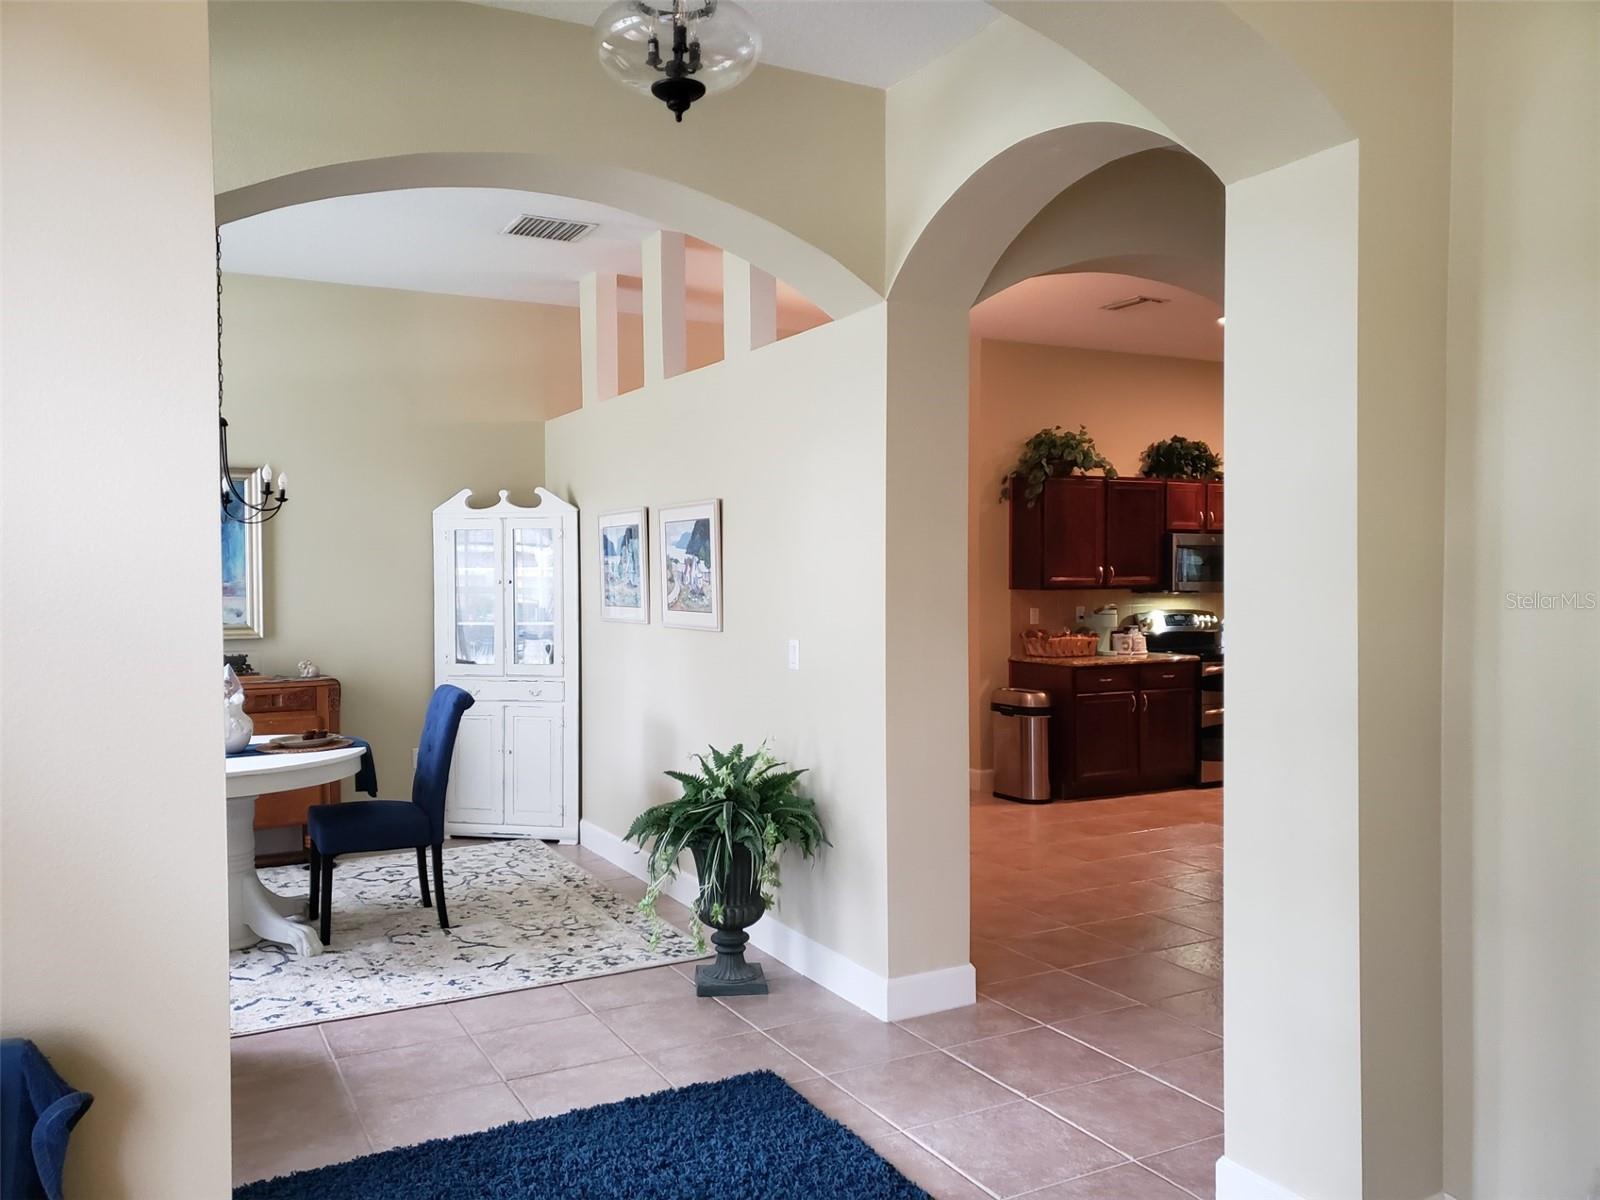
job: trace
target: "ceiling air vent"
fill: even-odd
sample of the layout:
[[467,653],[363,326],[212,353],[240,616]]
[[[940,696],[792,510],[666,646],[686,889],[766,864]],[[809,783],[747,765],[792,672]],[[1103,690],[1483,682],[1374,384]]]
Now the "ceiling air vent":
[[597,228],[597,224],[542,216],[523,214],[503,229],[502,234],[567,243],[576,242]]
[[1133,296],[1107,303],[1100,306],[1101,310],[1117,312],[1148,304],[1164,304],[1169,302],[1168,298],[1156,297],[1140,294]]

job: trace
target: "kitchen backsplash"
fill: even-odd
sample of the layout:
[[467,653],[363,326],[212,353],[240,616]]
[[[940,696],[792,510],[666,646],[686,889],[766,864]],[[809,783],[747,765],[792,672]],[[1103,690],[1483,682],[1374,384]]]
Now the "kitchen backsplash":
[[[1066,591],[1010,591],[1012,640],[1015,645],[1021,632],[1034,623],[1053,631],[1076,628],[1076,610],[1081,605],[1088,614],[1108,603],[1116,605],[1120,619],[1125,619],[1133,612],[1161,607],[1196,609],[1223,615],[1223,593],[1188,594],[1184,595],[1131,591],[1125,589]],[[1038,609],[1038,621],[1030,621],[1030,609]]]

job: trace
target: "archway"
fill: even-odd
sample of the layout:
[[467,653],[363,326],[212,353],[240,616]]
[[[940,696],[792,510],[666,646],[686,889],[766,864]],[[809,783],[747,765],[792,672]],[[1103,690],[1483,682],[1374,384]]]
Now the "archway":
[[[1383,704],[1374,692],[1367,708],[1354,652],[1331,660],[1317,690],[1301,686],[1271,637],[1276,616],[1292,608],[1357,636],[1357,408],[1359,148],[1323,98],[1249,29],[1234,30],[1264,55],[1240,80],[1298,94],[1293,132],[1246,119],[1229,133],[1213,111],[1185,112],[1184,79],[1197,83],[1188,100],[1205,110],[1215,71],[1179,66],[1178,31],[1155,28],[1156,15],[1129,15],[1126,25],[1108,8],[1033,17],[1022,4],[1017,19],[1049,26],[1077,51],[1081,23],[1092,65],[1140,62],[1138,95],[1191,132],[1188,146],[1228,184],[1226,421],[1229,429],[1230,579],[1240,603],[1229,607],[1230,739],[1250,748],[1229,786],[1228,1150],[1218,1175],[1238,1188],[1266,1182],[1354,1196],[1373,1186],[1375,1161],[1409,1179],[1438,1173],[1433,1141],[1382,1133],[1362,1111],[1377,1081],[1364,1067],[1377,1046],[1416,1062],[1415,1112],[1438,1115],[1437,1049],[1399,1035],[1423,1019],[1434,969],[1420,956],[1405,981],[1405,1015],[1375,1030],[1359,982],[1364,961],[1403,962],[1387,945],[1426,945],[1427,927],[1380,929],[1364,918],[1361,755],[1356,732]],[[963,957],[970,909],[965,891],[931,891],[920,881],[961,875],[967,854],[963,662],[931,661],[920,649],[965,639],[965,603],[944,582],[964,575],[965,547],[946,532],[962,526],[966,463],[967,307],[1038,207],[1099,165],[1174,141],[1164,134],[1068,123],[995,145],[975,170],[966,170],[909,245],[889,293],[888,473],[889,709],[888,715],[891,974],[938,976]],[[1286,870],[1276,848],[1308,838],[1322,849],[1317,871]],[[1287,1106],[1280,1096],[1310,1074],[1322,1082],[1317,1095]],[[1315,463],[1290,463],[1285,445],[1317,445]],[[1318,283],[1291,307],[1282,298],[1302,279]],[[1309,607],[1298,581],[1327,580]],[[1237,20],[1209,9],[1194,16],[1203,25]],[[1135,25],[1165,48],[1136,45]],[[1311,926],[1322,941],[1313,954],[1303,940]],[[971,145],[949,155],[973,159]]]
[[871,286],[831,256],[782,228],[733,205],[679,183],[620,166],[580,161],[556,155],[508,153],[424,153],[348,162],[311,168],[217,194],[217,223],[221,225],[270,210],[338,196],[414,188],[443,187],[502,188],[567,196],[630,212],[716,245],[790,282],[834,318],[848,315],[882,300]]

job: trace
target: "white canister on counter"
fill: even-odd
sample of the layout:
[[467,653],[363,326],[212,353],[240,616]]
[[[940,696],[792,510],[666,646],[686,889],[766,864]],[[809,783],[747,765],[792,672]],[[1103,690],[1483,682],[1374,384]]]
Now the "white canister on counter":
[[1126,630],[1116,630],[1111,635],[1111,652],[1115,655],[1128,655],[1133,653],[1133,636],[1131,632]]
[[1147,640],[1142,627],[1135,625],[1130,631],[1131,653],[1138,655],[1148,654]]

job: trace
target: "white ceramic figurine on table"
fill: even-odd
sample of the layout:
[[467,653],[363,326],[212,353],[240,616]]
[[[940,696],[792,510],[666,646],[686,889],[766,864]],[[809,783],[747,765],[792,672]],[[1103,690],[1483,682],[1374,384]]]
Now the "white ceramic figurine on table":
[[224,724],[225,752],[231,754],[243,750],[249,745],[253,732],[253,719],[243,711],[246,698],[243,687],[231,666],[225,666],[224,683]]

